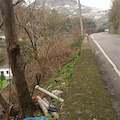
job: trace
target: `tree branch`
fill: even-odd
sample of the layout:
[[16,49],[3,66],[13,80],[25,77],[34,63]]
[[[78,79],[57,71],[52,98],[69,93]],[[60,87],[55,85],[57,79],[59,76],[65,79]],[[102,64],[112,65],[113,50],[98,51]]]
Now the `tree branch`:
[[18,0],[14,5],[13,3],[13,7],[17,5],[22,2],[24,2],[24,0]]

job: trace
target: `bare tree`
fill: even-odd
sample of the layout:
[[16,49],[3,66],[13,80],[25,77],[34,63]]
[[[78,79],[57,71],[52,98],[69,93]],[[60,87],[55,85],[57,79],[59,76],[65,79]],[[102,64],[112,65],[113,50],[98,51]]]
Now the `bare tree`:
[[5,111],[7,111],[9,105],[8,105],[2,96],[0,92],[0,103],[2,107],[4,110]]
[[[49,69],[51,73],[54,73],[54,69],[53,71],[51,62],[48,57],[50,52],[49,52],[51,47],[58,41],[52,36],[58,36],[58,32],[60,34],[62,28],[63,16],[58,13],[58,12],[54,10],[50,11],[48,11],[44,9],[35,9],[34,5],[31,7],[30,5],[29,7],[19,6],[19,9],[16,9],[16,23],[18,27],[19,25],[19,31],[21,27],[25,32],[27,34],[29,41],[30,39],[31,46],[30,46],[32,50],[33,54],[33,59],[35,59],[40,67],[42,69],[40,70],[39,71],[42,76],[46,75],[45,74],[45,69]],[[40,58],[41,54],[43,58],[43,59]],[[46,63],[49,63],[49,65],[46,66]],[[45,47],[44,51],[42,51],[44,47]],[[22,12],[25,11],[24,13]],[[44,58],[44,62],[43,60]]]
[[29,93],[26,81],[25,80],[24,69],[25,71],[25,65],[23,60],[21,56],[19,44],[18,43],[16,31],[15,24],[14,14],[12,0],[0,0],[0,6],[3,19],[4,23],[4,30],[6,38],[6,43],[8,56],[11,67],[16,88],[18,94],[18,98],[19,104],[21,108],[23,117],[29,116],[33,116],[33,104],[31,99]]

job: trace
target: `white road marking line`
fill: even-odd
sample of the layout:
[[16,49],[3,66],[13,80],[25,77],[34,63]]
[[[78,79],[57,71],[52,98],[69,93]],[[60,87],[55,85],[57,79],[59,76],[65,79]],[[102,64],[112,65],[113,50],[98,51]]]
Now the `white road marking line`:
[[120,72],[116,66],[112,61],[107,55],[101,47],[95,40],[93,36],[91,34],[91,38],[92,38],[94,42],[98,47],[106,58],[114,69],[115,71],[118,75],[120,78]]

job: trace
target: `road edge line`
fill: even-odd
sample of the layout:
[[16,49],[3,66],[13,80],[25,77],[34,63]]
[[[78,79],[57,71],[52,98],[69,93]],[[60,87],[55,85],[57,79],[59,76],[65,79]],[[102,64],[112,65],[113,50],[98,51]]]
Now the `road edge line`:
[[107,55],[98,43],[97,43],[92,35],[90,35],[95,44],[96,44],[101,51],[105,57],[109,62],[114,69],[114,70],[118,75],[120,78],[120,72],[116,66],[112,61]]

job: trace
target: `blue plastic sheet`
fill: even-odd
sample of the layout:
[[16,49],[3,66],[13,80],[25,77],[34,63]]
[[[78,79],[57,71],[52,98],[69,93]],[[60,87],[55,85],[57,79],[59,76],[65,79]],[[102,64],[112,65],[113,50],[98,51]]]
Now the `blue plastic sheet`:
[[43,116],[42,116],[38,118],[24,118],[24,120],[48,120],[48,118],[46,118]]

